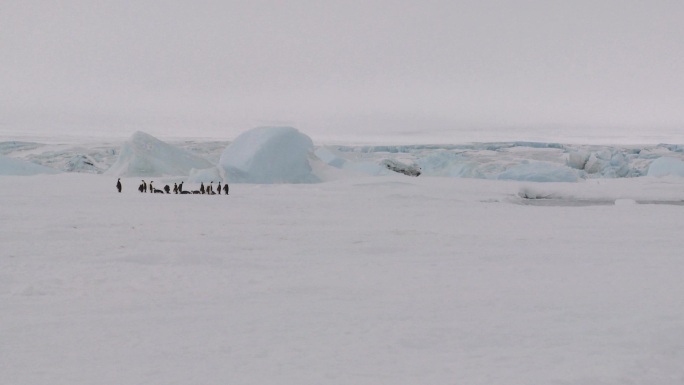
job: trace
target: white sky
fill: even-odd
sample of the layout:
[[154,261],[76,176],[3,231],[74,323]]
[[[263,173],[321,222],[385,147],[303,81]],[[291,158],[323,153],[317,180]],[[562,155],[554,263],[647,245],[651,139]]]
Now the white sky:
[[684,140],[684,1],[578,0],[406,1],[402,0],[288,1],[175,1],[169,0],[103,1],[89,0],[33,1],[8,0],[0,2],[0,135],[78,135],[127,137],[137,129],[156,135],[231,138],[254,126],[281,124],[293,125],[316,140],[335,139],[462,142],[502,139],[643,142]]

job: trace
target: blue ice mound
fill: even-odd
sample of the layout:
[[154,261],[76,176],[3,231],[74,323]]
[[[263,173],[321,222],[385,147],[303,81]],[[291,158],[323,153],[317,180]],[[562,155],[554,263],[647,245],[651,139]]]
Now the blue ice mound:
[[40,165],[31,162],[13,158],[0,155],[0,175],[27,176],[41,174],[56,174],[61,172],[58,170]]
[[511,167],[499,174],[497,179],[504,180],[511,180],[537,182],[577,182],[578,178],[577,174],[571,169],[565,166],[542,162],[525,162]]
[[116,161],[104,174],[124,177],[139,176],[173,176],[188,175],[192,169],[202,169],[212,167],[210,162],[189,152],[161,141],[148,134],[141,132],[135,132],[121,147],[120,153]]
[[313,173],[309,160],[314,148],[312,140],[306,135],[291,127],[260,127],[247,131],[236,138],[223,152],[219,161],[219,166],[225,174],[225,181],[234,182],[264,184],[283,183],[315,183],[320,181]]
[[675,158],[667,157],[662,157],[653,161],[650,165],[648,171],[647,176],[663,177],[664,176],[679,176],[684,177],[684,161]]

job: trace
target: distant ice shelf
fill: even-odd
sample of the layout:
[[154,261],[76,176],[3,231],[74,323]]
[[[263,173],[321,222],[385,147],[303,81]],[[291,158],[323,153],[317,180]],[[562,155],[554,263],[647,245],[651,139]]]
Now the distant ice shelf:
[[[353,175],[383,176],[396,172],[416,176],[510,180],[537,182],[574,182],[586,179],[679,176],[684,176],[684,145],[668,144],[641,146],[619,145],[586,145],[521,141],[440,145],[421,144],[409,145],[314,145],[310,137],[291,127],[263,127],[248,131],[233,141],[188,141],[167,143],[141,132],[134,133],[129,140],[119,143],[104,142],[100,143],[49,144],[14,141],[0,142],[0,153],[7,158],[45,167],[30,172],[50,172],[54,171],[105,174],[115,176],[180,176],[199,181],[221,179],[249,183],[312,183]],[[3,166],[6,173],[24,174],[5,160]]]

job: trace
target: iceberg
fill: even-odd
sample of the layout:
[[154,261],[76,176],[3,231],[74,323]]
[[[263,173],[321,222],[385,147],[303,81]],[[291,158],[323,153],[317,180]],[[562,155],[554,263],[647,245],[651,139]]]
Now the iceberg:
[[217,167],[213,167],[205,169],[192,169],[188,176],[188,182],[197,183],[224,182],[224,180],[221,175],[220,169]]
[[541,162],[530,162],[516,165],[499,174],[497,179],[502,180],[511,180],[537,182],[578,182],[578,175],[571,169],[565,166]]
[[222,170],[227,181],[234,182],[263,184],[284,183],[315,183],[321,181],[313,172],[309,160],[314,148],[312,140],[306,135],[291,127],[259,127],[245,132],[236,138],[222,153],[219,162],[219,166]]
[[96,165],[96,162],[90,157],[86,155],[81,154],[77,154],[70,158],[67,162],[65,166],[65,171],[70,172],[80,172],[98,174],[102,172]]
[[161,141],[148,134],[141,132],[137,132],[121,146],[120,153],[116,161],[104,174],[122,177],[141,176],[151,177],[188,175],[192,169],[203,169],[213,167],[210,162],[191,153]]
[[0,175],[23,176],[28,176],[42,174],[57,174],[61,171],[30,162],[0,155]]
[[362,161],[354,161],[346,159],[340,154],[340,152],[330,147],[323,146],[316,149],[314,153],[320,160],[329,166],[350,172],[364,174],[374,176],[385,175],[388,173],[386,169],[376,162]]
[[653,161],[649,167],[647,174],[647,176],[661,177],[666,176],[677,176],[684,177],[684,161],[675,158],[667,157],[662,157]]

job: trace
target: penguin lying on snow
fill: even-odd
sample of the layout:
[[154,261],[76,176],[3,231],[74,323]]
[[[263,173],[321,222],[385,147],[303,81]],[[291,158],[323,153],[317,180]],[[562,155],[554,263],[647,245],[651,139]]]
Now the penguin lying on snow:
[[155,189],[153,186],[153,181],[151,181],[150,184],[150,192],[153,193],[163,193],[161,194],[165,193],[161,190]]
[[[220,181],[218,183],[216,192],[211,181],[208,186],[204,186],[203,182],[202,182],[199,190],[187,191],[183,190],[183,182],[180,182],[180,184],[174,183],[173,192],[177,194],[196,194],[221,195],[221,191],[222,189],[225,195],[229,195],[229,187],[228,182],[222,185]],[[160,190],[153,187],[153,181],[150,181],[149,186],[149,192],[152,193],[170,194],[171,190],[169,185],[164,186],[163,190]],[[139,192],[143,193],[147,192],[147,184],[143,179],[138,188]],[[122,190],[122,186],[119,177],[116,186],[120,193]]]

